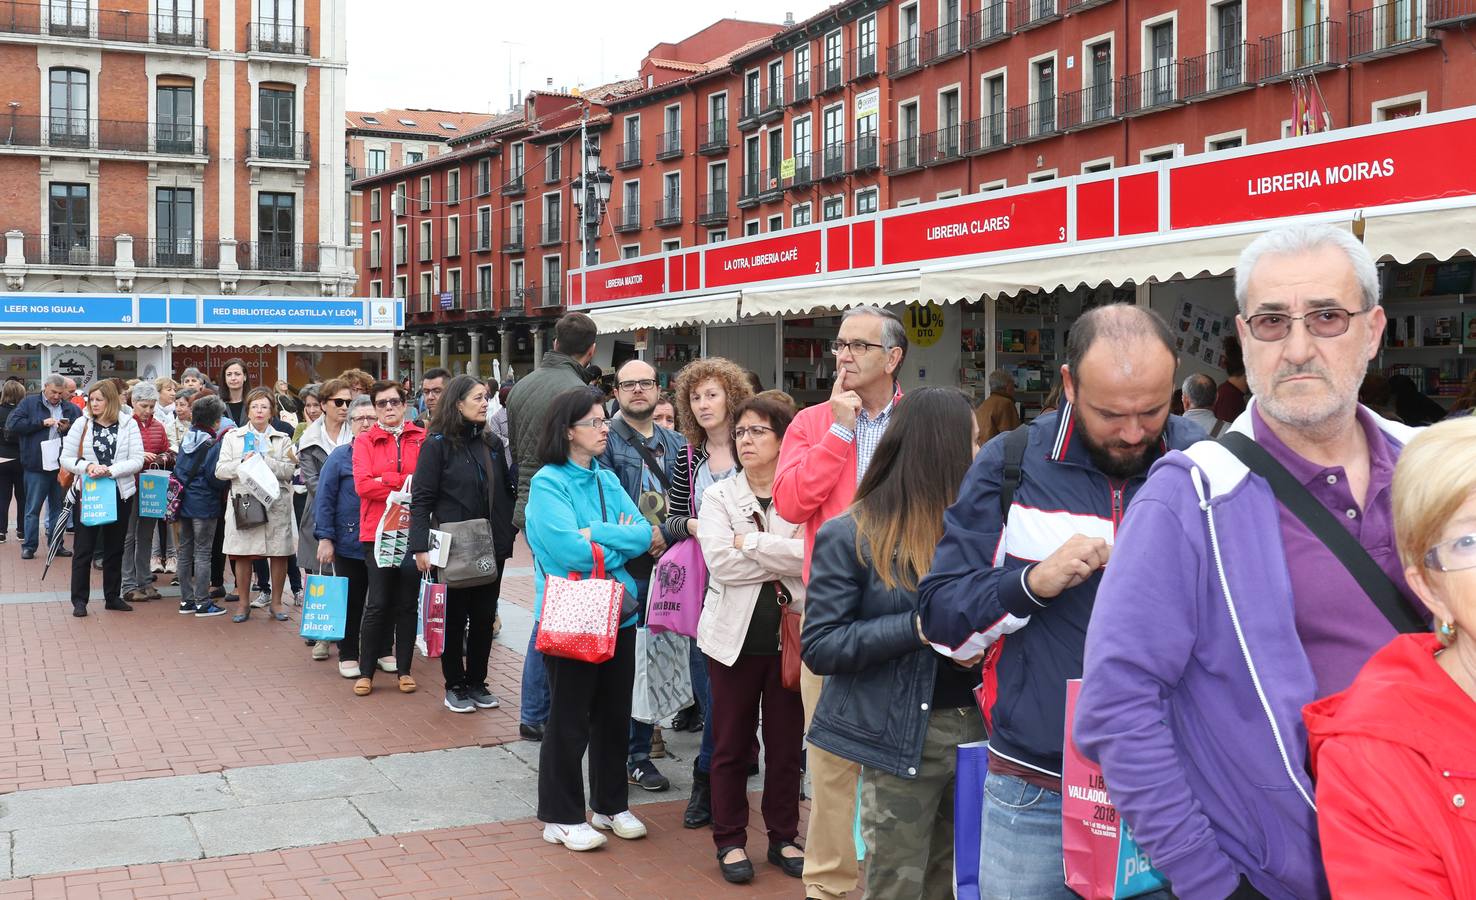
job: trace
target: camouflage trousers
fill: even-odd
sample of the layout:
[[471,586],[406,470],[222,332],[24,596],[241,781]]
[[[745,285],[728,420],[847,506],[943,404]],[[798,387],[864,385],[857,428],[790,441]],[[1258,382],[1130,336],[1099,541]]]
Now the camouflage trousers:
[[983,740],[986,733],[978,710],[971,708],[941,709],[930,713],[919,770],[915,778],[903,778],[870,768],[862,770],[862,827],[866,848],[866,900],[951,898],[953,894],[953,833],[956,750],[958,744]]

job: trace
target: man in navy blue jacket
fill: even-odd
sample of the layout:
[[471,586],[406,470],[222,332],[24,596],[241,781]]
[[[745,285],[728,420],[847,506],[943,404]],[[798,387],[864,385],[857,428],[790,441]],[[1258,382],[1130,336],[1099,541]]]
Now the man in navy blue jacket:
[[1157,315],[1142,306],[1112,305],[1085,312],[1069,331],[1062,375],[1066,404],[1032,422],[1006,529],[999,504],[1008,432],[995,438],[981,451],[945,520],[946,529],[929,574],[921,585],[921,626],[930,641],[953,649],[954,658],[973,661],[994,641],[1003,639],[995,673],[984,838],[990,850],[980,878],[982,897],[1072,898],[1063,878],[1060,800],[1066,681],[1081,677],[1086,633],[1098,585],[1126,505],[1153,462],[1170,449],[1182,449],[1206,436],[1199,427],[1168,413],[1178,355],[1168,329]]
[[[26,500],[22,544],[22,559],[33,559],[40,543],[39,518],[43,503],[47,506],[47,541],[57,528],[66,525],[57,521],[63,498],[63,492],[57,480],[58,469],[46,470],[43,465],[42,446],[43,441],[62,438],[81,411],[69,401],[66,389],[67,379],[58,373],[45,378],[41,393],[26,396],[11,414],[6,424],[7,431],[19,441],[26,491]],[[57,555],[70,556],[71,552],[63,547]]]

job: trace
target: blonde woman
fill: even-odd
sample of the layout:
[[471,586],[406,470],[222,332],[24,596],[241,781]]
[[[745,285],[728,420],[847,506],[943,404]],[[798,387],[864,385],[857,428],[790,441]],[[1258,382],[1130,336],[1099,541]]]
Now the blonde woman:
[[[224,514],[226,527],[222,550],[232,561],[238,586],[250,585],[252,563],[261,558],[270,562],[271,582],[270,616],[283,622],[289,618],[282,608],[282,595],[286,585],[288,559],[295,551],[297,539],[291,484],[297,465],[297,457],[289,435],[274,429],[270,424],[277,411],[272,391],[256,387],[243,400],[246,422],[228,433],[223,440],[215,476],[230,483],[230,503]],[[267,508],[266,523],[242,528],[235,510],[237,497],[249,494],[240,469],[252,454],[259,454],[278,483],[277,497]],[[233,617],[233,622],[241,623],[249,620],[250,606],[244,604],[241,613]]]

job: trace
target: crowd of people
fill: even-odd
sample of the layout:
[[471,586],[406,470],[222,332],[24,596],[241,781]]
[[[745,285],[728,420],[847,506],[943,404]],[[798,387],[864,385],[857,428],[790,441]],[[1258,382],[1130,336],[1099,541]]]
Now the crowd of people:
[[[520,697],[520,735],[540,742],[537,812],[544,840],[588,851],[648,828],[629,808],[629,788],[664,791],[671,783],[653,761],[654,724],[631,717],[664,556],[691,550],[705,562],[695,635],[680,645],[693,700],[680,724],[701,731],[686,828],[709,827],[723,879],[744,884],[757,876],[748,847],[748,778],[760,769],[767,863],[801,882],[808,898],[951,896],[957,799],[979,803],[982,820],[979,895],[1064,898],[1062,792],[1067,740],[1099,766],[1121,819],[1165,884],[1157,895],[1192,898],[1476,897],[1476,424],[1461,416],[1421,431],[1410,403],[1392,418],[1358,401],[1385,325],[1374,261],[1356,238],[1326,226],[1295,226],[1257,237],[1241,254],[1225,381],[1196,373],[1175,384],[1179,355],[1165,322],[1142,306],[1109,305],[1086,311],[1068,331],[1057,401],[1023,426],[1006,373],[988,378],[990,397],[978,407],[958,389],[905,388],[906,330],[892,313],[859,305],[842,315],[829,401],[801,409],[733,362],[711,356],[688,364],[663,395],[656,370],[640,359],[599,388],[593,320],[574,312],[559,320],[540,366],[509,387],[441,370],[426,372],[417,403],[405,385],[356,372],[299,391],[250,385],[245,366],[233,360],[212,386],[196,371],[122,392],[109,380],[69,403],[74,385],[49,377],[37,395],[1,391],[0,489],[24,490],[23,551],[68,524],[55,520],[62,489],[40,443],[61,439],[60,467],[78,478],[112,478],[119,514],[110,524],[74,527],[72,574],[76,615],[86,615],[90,566],[101,558],[107,609],[153,598],[149,564],[175,556],[184,614],[285,619],[292,574],[331,570],[348,578],[350,625],[338,646],[340,673],[368,695],[377,669],[414,691],[411,674],[419,584],[435,576],[430,531],[443,522],[487,521],[500,573],[520,531],[534,558],[534,629],[526,651]],[[597,663],[537,650],[547,587],[558,577],[604,578],[626,601],[611,656]],[[460,714],[500,704],[485,685],[501,581],[446,591],[445,708]],[[183,485],[176,538],[133,506],[143,469],[170,467]],[[956,798],[959,747],[988,740],[988,774],[980,798]],[[258,455],[281,487],[265,506],[243,485],[243,464]],[[375,539],[388,506],[409,509],[408,537],[398,551]],[[801,782],[808,776],[810,814],[800,829]],[[1067,682],[1082,680],[1070,723]],[[233,564],[236,595],[226,595],[222,573]]]

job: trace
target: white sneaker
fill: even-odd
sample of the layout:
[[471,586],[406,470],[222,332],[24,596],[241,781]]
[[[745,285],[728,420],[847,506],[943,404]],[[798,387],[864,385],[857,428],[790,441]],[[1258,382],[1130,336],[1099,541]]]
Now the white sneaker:
[[607,837],[582,822],[576,825],[545,824],[542,837],[546,842],[563,845],[572,851],[581,852],[597,849],[607,843]]
[[329,657],[330,649],[329,641],[317,641],[314,645],[311,653],[312,659],[318,661],[325,660]]
[[339,670],[342,677],[350,679],[356,679],[361,677],[361,671],[358,663],[354,661],[346,661],[339,664]]
[[397,673],[397,665],[395,657],[391,656],[378,658],[377,663],[380,670],[387,673]]
[[250,601],[250,608],[261,609],[269,608],[270,604],[270,595],[265,591],[258,593],[257,597]]
[[593,814],[591,821],[593,827],[600,830],[610,830],[618,837],[629,840],[641,838],[647,836],[647,828],[640,820],[627,810],[616,814],[612,817],[601,814]]

